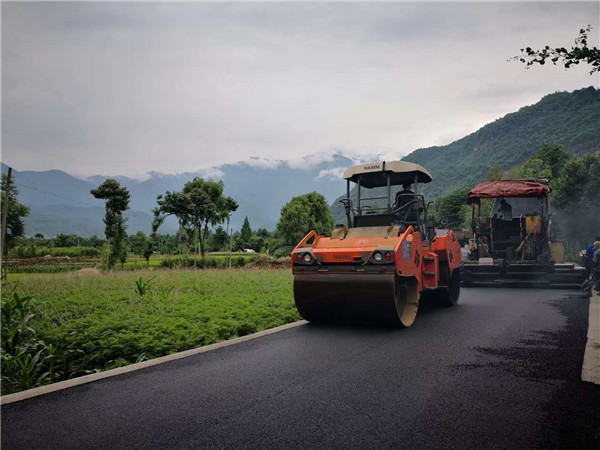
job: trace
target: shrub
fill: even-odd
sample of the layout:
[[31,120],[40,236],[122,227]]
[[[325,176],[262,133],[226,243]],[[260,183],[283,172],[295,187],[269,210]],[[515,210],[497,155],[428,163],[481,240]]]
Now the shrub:
[[35,301],[32,296],[21,296],[13,291],[1,303],[1,337],[2,345],[0,349],[1,367],[2,393],[7,393],[31,388],[52,381],[53,373],[47,370],[47,363],[52,356],[47,352],[48,348],[43,341],[39,340],[35,331],[30,325],[37,313]]
[[238,328],[237,324],[234,320],[226,319],[220,319],[215,322],[216,330],[218,338],[222,340],[228,339],[234,336],[236,336]]
[[75,247],[52,247],[38,246],[31,244],[23,244],[13,248],[9,251],[9,255],[23,258],[32,257],[40,257],[48,255],[59,257],[97,257],[102,253],[100,249],[93,247],[85,247],[81,246]]
[[170,269],[175,268],[192,266],[193,264],[191,260],[190,260],[188,256],[183,256],[181,257],[168,257],[163,259],[160,263],[160,267],[165,267]]
[[38,265],[14,266],[8,266],[8,271],[11,273],[54,273],[72,271],[78,270],[86,266],[78,264],[42,264]]
[[102,253],[100,249],[93,247],[83,247],[58,247],[50,248],[46,249],[48,253],[53,256],[85,257],[94,257],[98,256]]
[[237,335],[239,336],[243,336],[254,333],[258,330],[257,329],[256,325],[246,322],[241,323],[237,328]]
[[283,246],[273,251],[272,257],[274,258],[289,257],[291,253],[294,248],[293,246]]
[[145,280],[141,275],[136,281],[135,279],[135,290],[138,295],[143,296],[151,289],[151,282],[154,278],[149,279]]
[[[189,268],[194,267],[194,259],[196,262],[196,267],[201,268],[227,268],[228,256],[224,255],[225,256],[206,256],[203,263],[202,257],[181,256],[183,257],[168,257],[162,260],[160,264],[161,267],[171,268]],[[232,256],[232,267],[242,267],[249,263],[258,261],[261,257],[258,255],[247,256],[239,255],[237,256]]]

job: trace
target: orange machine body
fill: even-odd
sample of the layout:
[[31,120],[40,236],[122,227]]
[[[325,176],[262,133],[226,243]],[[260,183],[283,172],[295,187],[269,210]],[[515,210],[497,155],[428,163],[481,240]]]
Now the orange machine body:
[[[310,272],[327,276],[328,273],[364,275],[375,274],[395,274],[399,277],[413,277],[417,280],[419,292],[426,290],[435,290],[440,286],[440,282],[461,265],[461,253],[459,243],[452,230],[446,235],[435,237],[432,242],[423,241],[420,233],[409,226],[405,231],[393,236],[378,233],[372,236],[348,237],[338,239],[320,236],[314,231],[309,232],[292,251],[292,270],[295,275]],[[303,255],[308,252],[314,257],[313,265],[308,266],[300,263]],[[376,262],[373,257],[375,252],[382,253],[382,260]]]
[[460,277],[461,253],[458,239],[451,230],[442,235],[426,218],[429,207],[419,189],[420,184],[432,182],[431,174],[419,164],[403,161],[384,161],[351,166],[344,173],[347,187],[345,198],[340,200],[344,206],[347,225],[338,224],[329,237],[321,236],[311,230],[291,252],[295,303],[301,316],[314,323],[344,320],[382,321],[408,327],[415,322],[420,300],[423,295],[433,298],[440,304],[451,306],[457,303],[460,295]]

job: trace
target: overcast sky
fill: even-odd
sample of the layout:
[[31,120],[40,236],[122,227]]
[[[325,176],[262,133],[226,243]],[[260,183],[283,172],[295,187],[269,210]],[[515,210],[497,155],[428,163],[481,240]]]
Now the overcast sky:
[[594,28],[589,41],[598,42],[599,3],[310,3],[2,3],[2,161],[20,170],[62,169],[77,175],[108,174],[141,177],[150,170],[174,174],[256,157],[269,160],[293,159],[311,154],[327,155],[337,151],[352,155],[380,154],[387,159],[398,158],[419,147],[446,144],[549,93],[600,84],[598,76],[590,76],[585,65],[566,71],[562,67],[544,66],[526,70],[522,64],[506,61],[524,46],[570,45],[580,28],[590,23]]

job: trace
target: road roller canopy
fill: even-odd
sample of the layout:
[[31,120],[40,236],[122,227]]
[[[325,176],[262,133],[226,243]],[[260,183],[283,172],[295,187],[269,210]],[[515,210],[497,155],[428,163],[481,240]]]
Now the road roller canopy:
[[551,188],[546,184],[538,182],[526,180],[501,180],[485,182],[479,184],[468,193],[468,203],[472,203],[475,199],[486,198],[513,197],[544,197],[551,192]]
[[349,168],[344,173],[344,178],[357,184],[360,177],[360,185],[367,188],[387,186],[388,183],[387,174],[390,174],[390,185],[398,185],[406,183],[427,183],[432,181],[432,176],[425,168],[415,163],[404,161],[384,161],[357,165]]

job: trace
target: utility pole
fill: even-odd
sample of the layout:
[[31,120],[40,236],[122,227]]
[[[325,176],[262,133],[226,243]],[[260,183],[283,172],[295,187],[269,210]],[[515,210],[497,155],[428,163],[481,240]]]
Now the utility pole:
[[8,166],[8,171],[2,207],[2,218],[1,222],[2,230],[1,242],[2,266],[2,274],[1,278],[4,280],[6,279],[7,271],[6,265],[7,261],[7,255],[8,253],[6,247],[7,235],[7,219],[8,213],[9,195],[11,186],[11,182],[12,168]]
[[229,213],[228,212],[227,219],[226,230],[227,242],[227,246],[226,250],[228,251],[227,261],[227,265],[226,263],[227,268],[230,268],[230,258],[231,256],[229,252],[230,247],[230,243],[229,226],[230,218],[231,214]]
[[233,228],[231,229],[231,233],[229,236],[229,245],[228,264],[228,268],[231,269],[232,261],[231,262],[232,256],[232,242]]

